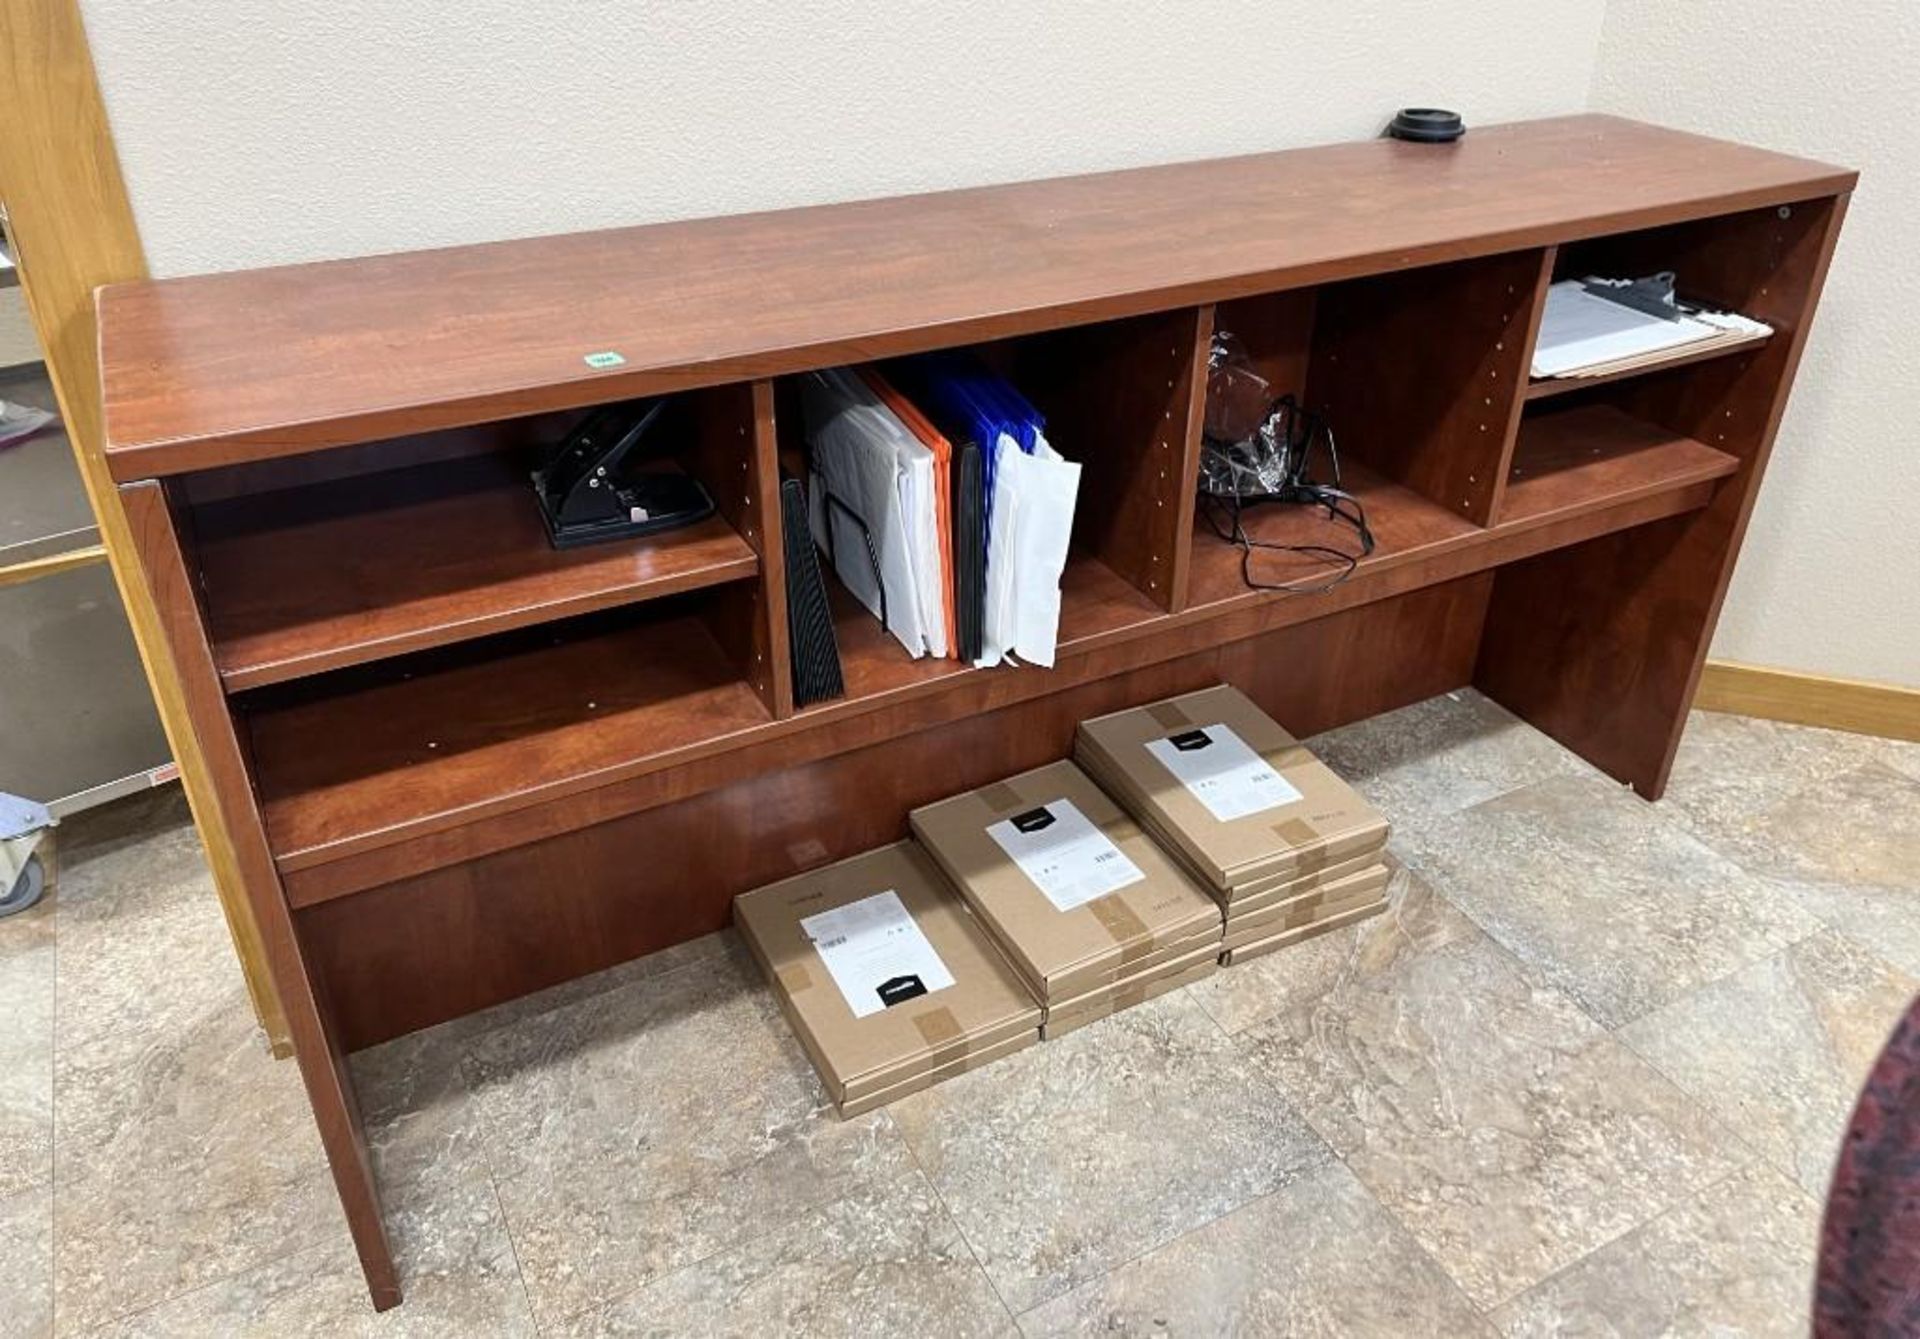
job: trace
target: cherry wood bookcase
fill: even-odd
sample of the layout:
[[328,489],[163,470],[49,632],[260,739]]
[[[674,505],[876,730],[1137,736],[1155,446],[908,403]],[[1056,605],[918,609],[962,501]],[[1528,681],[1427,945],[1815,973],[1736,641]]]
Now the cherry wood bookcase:
[[[904,835],[908,808],[1068,754],[1078,719],[1215,682],[1230,681],[1303,735],[1471,683],[1651,800],[1661,793],[1856,175],[1839,168],[1600,116],[1481,128],[1451,146],[1372,142],[905,198],[113,287],[98,295],[108,453],[247,889],[376,1306],[400,1300],[344,1056],[354,1050],[719,928],[737,892]],[[847,695],[796,711],[791,687],[777,487],[781,462],[803,452],[790,377],[804,370],[950,346],[977,347],[1045,410],[1053,443],[1085,465],[1054,670],[915,661],[850,601],[836,605]],[[1312,596],[1249,590],[1237,553],[1196,518],[1194,492],[1208,343],[1216,328],[1238,335],[1266,377],[1327,414],[1379,542],[1346,583]],[[678,534],[557,553],[548,547],[525,479],[526,457],[599,402],[674,391],[678,461],[709,485],[720,514]],[[1676,270],[1685,291],[1768,321],[1768,341],[1594,383],[1529,383],[1530,352],[1548,284],[1558,276]],[[1344,543],[1349,536],[1305,509],[1250,513],[1257,539]],[[1313,574],[1270,555],[1266,578]]]

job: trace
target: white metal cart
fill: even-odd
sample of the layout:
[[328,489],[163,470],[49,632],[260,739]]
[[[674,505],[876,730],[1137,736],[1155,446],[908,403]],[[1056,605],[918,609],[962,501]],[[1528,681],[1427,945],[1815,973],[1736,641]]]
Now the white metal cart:
[[[56,422],[30,439],[0,448],[0,808],[0,843],[0,915],[31,905],[46,874],[31,816],[38,812],[49,823],[83,809],[171,779],[174,774],[167,745],[66,435]],[[57,412],[57,405],[25,316],[11,263],[0,255],[0,362],[0,399]],[[28,803],[7,807],[8,795]]]

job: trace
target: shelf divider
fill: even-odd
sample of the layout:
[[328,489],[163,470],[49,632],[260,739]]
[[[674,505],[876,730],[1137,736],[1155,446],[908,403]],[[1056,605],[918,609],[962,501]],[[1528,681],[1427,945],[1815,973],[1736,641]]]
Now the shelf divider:
[[1527,336],[1547,260],[1538,248],[1364,279],[1323,289],[1319,296],[1307,386],[1307,407],[1324,413],[1344,461],[1356,459],[1476,525],[1487,526],[1496,512],[1502,469],[1527,372]]

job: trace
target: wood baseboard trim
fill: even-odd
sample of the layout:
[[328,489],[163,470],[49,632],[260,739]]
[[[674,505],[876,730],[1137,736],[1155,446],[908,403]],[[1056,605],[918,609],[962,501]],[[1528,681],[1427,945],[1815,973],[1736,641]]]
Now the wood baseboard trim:
[[0,587],[20,584],[84,567],[109,561],[107,551],[103,545],[94,545],[0,567]]
[[1920,742],[1920,689],[1711,660],[1704,667],[1693,705],[1698,709],[1718,711],[1897,739]]

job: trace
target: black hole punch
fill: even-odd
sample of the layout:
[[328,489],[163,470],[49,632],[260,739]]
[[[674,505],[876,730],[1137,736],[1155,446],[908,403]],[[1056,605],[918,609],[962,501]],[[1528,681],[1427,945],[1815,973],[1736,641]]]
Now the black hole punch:
[[559,550],[623,538],[638,538],[698,523],[715,514],[714,501],[696,478],[670,470],[639,469],[642,460],[670,449],[673,442],[664,438],[666,399],[658,397],[604,407],[584,419],[530,476],[552,545]]

